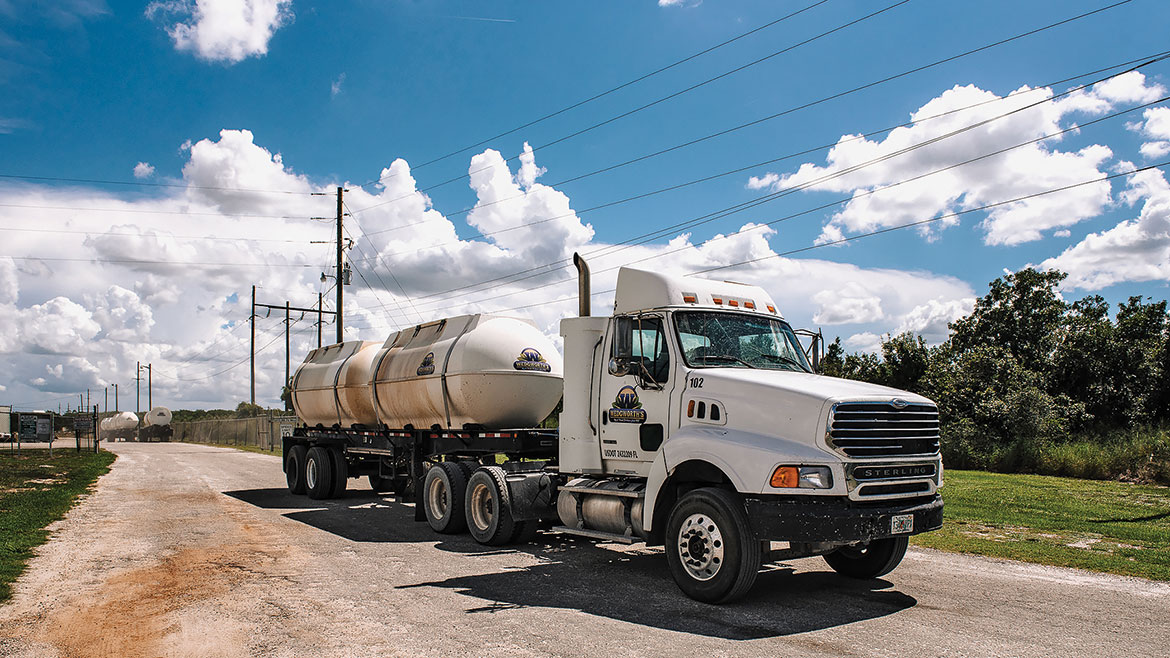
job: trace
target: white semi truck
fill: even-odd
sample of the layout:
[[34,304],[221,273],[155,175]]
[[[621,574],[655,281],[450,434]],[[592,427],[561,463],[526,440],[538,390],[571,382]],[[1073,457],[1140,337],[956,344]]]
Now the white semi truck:
[[[393,490],[415,501],[415,517],[440,533],[468,532],[480,544],[499,545],[530,540],[540,528],[608,541],[663,546],[672,576],[684,594],[703,602],[728,602],[746,594],[765,561],[820,556],[839,574],[870,579],[892,571],[903,557],[909,536],[942,527],[938,408],[929,400],[909,392],[816,374],[796,335],[762,287],[622,268],[612,317],[591,317],[588,266],[575,255],[580,277],[580,317],[563,319],[564,365],[551,342],[528,322],[484,315],[453,317],[397,332],[383,343],[345,342],[312,351],[293,380],[293,405],[304,424],[282,442],[289,491],[319,499],[339,496],[350,477],[368,476],[376,491]],[[563,400],[556,430],[536,426]]]

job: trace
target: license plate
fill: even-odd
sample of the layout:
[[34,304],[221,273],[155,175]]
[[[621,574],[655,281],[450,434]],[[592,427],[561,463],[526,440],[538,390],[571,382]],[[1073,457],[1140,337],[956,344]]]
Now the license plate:
[[891,532],[894,534],[901,534],[913,532],[914,517],[911,513],[906,515],[897,515],[892,517],[891,522]]

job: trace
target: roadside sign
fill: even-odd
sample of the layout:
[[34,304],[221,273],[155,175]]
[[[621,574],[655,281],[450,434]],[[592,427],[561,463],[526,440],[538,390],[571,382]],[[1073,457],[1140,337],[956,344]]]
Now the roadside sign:
[[294,431],[295,425],[292,423],[286,423],[282,422],[280,425],[280,437],[285,438],[292,437]]
[[27,442],[35,440],[37,434],[38,424],[38,417],[26,414],[21,414],[19,421],[19,434],[22,441]]
[[92,417],[79,417],[74,419],[74,427],[75,431],[86,432],[92,431],[93,423]]
[[41,417],[36,419],[36,436],[38,440],[50,441],[52,434],[52,422],[50,418]]

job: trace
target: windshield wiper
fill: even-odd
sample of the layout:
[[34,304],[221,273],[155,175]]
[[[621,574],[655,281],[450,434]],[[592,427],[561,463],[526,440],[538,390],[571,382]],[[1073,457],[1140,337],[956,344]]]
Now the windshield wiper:
[[722,354],[705,354],[694,358],[705,360],[713,360],[729,362],[735,362],[743,365],[749,368],[755,368],[757,367],[735,356]]
[[809,372],[805,367],[805,366],[798,361],[784,355],[760,354],[759,356],[779,362],[786,363],[796,366],[803,372]]

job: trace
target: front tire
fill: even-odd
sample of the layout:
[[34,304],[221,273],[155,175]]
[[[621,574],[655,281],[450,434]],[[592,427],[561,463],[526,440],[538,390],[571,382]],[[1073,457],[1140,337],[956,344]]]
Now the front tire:
[[305,479],[305,465],[307,450],[305,446],[301,444],[296,444],[290,448],[285,464],[286,478],[287,485],[290,493],[296,495],[302,495],[306,492]]
[[305,466],[305,484],[309,498],[316,500],[329,498],[333,488],[333,471],[334,467],[328,451],[324,448],[317,446],[308,450]]
[[441,534],[456,534],[468,528],[464,507],[468,481],[467,472],[461,465],[453,462],[440,462],[428,470],[423,486],[423,500],[427,521],[434,531]]
[[761,564],[760,542],[755,539],[742,502],[733,493],[717,488],[700,488],[685,494],[674,507],[668,519],[665,550],[670,571],[677,585],[689,598],[708,603],[726,603],[743,597],[755,583]]
[[908,547],[908,536],[874,540],[863,546],[844,546],[831,553],[824,555],[825,561],[838,573],[855,579],[869,579],[881,577],[896,568],[903,558]]
[[515,522],[512,516],[510,505],[510,498],[503,469],[496,466],[484,466],[475,471],[468,480],[465,503],[467,525],[471,535],[478,543],[491,546],[500,546],[509,543],[515,535]]

